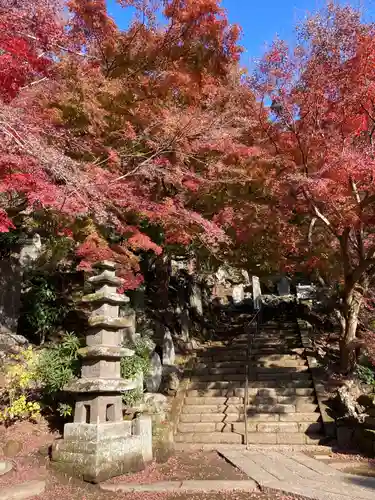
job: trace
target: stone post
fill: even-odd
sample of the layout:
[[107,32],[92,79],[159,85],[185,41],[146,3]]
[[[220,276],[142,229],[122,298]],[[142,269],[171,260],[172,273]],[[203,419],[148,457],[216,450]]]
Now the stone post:
[[[130,326],[128,317],[119,318],[119,305],[128,302],[128,298],[117,293],[116,289],[123,281],[115,275],[115,263],[105,261],[95,266],[101,273],[88,279],[97,292],[83,297],[82,302],[93,305],[94,309],[89,319],[89,329],[86,339],[87,346],[79,351],[83,358],[81,377],[64,389],[76,395],[74,423],[65,424],[63,440],[54,444],[52,459],[61,464],[63,469],[90,482],[99,482],[134,469],[141,469],[147,461],[152,460],[151,443],[152,438],[147,416],[136,422],[124,421],[122,411],[122,392],[136,388],[138,381],[122,380],[120,365],[121,357],[134,355],[133,351],[121,346],[123,329]],[[148,446],[143,444],[148,440]]]

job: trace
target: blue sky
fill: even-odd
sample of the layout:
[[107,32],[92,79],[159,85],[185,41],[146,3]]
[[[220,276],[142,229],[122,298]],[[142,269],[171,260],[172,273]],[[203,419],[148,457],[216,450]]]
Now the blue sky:
[[[242,59],[243,65],[250,65],[254,58],[260,57],[264,50],[267,42],[271,42],[276,35],[287,40],[293,40],[294,26],[305,17],[306,13],[316,11],[324,4],[324,0],[222,0],[222,5],[227,10],[230,22],[240,24],[243,30],[242,45],[246,48]],[[109,13],[113,16],[121,27],[125,27],[129,20],[124,10],[117,5],[115,0],[107,0]],[[375,0],[354,0],[350,3],[357,7],[364,6],[368,17],[375,18]]]

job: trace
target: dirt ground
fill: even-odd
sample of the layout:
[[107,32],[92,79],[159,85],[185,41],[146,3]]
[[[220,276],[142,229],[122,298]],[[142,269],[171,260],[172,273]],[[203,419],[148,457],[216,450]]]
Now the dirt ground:
[[[59,498],[66,500],[102,500],[110,498],[114,500],[167,500],[290,500],[294,499],[305,500],[300,497],[295,497],[275,494],[228,492],[208,494],[136,493],[113,493],[101,491],[98,486],[85,483],[69,477],[57,474],[50,465],[48,450],[49,446],[59,434],[50,431],[47,423],[43,421],[37,424],[25,423],[20,423],[8,428],[0,427],[0,460],[6,460],[12,462],[14,470],[0,477],[0,487],[11,486],[24,482],[39,479],[46,480],[46,492],[39,496],[37,500],[55,500]],[[121,482],[143,484],[161,481],[215,479],[240,481],[246,479],[245,475],[214,452],[197,452],[187,454],[179,453],[171,457],[166,463],[160,464],[153,463],[147,469],[136,474],[123,476],[109,480],[114,483]]]

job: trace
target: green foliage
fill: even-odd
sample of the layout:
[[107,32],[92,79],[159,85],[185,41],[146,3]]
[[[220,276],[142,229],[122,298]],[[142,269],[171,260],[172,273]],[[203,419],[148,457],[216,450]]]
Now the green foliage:
[[368,385],[375,385],[375,371],[373,367],[369,365],[358,364],[355,369],[355,373],[360,380],[362,382]]
[[1,400],[0,421],[9,423],[17,420],[36,419],[40,414],[41,407],[39,402],[35,401],[35,391],[37,387],[37,378],[36,373],[37,371],[38,357],[35,351],[30,347],[23,350],[18,354],[11,356],[10,362],[5,369],[5,375],[6,387],[1,396]]
[[37,336],[41,344],[43,344],[47,335],[57,330],[62,324],[70,308],[57,291],[56,285],[50,277],[42,274],[36,274],[30,278],[26,284],[27,291],[24,294],[22,300],[22,309],[20,321],[20,327],[23,333],[29,336]]
[[[150,369],[150,365],[151,341],[149,337],[145,336],[140,338],[135,342],[134,351],[134,355],[130,357],[123,357],[121,360],[121,376],[125,379],[135,380],[140,374],[147,375]],[[143,393],[142,389],[139,388],[123,392],[123,403],[130,407],[134,406],[141,401]]]
[[80,366],[78,350],[80,346],[79,339],[73,334],[67,333],[61,343],[43,350],[40,354],[37,371],[38,377],[42,384],[45,394],[53,397],[57,393],[63,389],[64,385],[71,381],[74,377],[79,375]]
[[122,399],[124,404],[130,407],[133,407],[137,405],[142,399],[143,395],[143,391],[139,388],[135,389],[133,389],[125,392]]
[[135,352],[133,356],[129,357],[123,357],[121,360],[121,376],[125,379],[134,380],[141,372],[143,375],[147,375],[150,369],[150,355],[151,349],[150,345],[150,340],[148,337],[144,337],[137,340],[134,347]]
[[70,405],[66,403],[58,403],[57,410],[60,416],[64,418],[68,418],[68,417],[72,416],[73,411],[73,407]]

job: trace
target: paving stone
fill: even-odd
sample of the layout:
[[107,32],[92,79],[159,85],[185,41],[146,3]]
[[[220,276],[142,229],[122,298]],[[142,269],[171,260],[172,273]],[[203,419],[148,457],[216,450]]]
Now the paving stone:
[[[238,422],[241,418],[240,414],[238,413],[234,413],[230,414],[225,414],[224,416],[224,420],[222,420],[226,423]],[[243,420],[243,416],[242,414],[242,418]]]
[[178,426],[178,432],[186,433],[193,432],[191,433],[198,432],[215,432],[216,430],[216,424],[214,423],[204,423],[200,422],[198,423],[179,423]]
[[184,423],[201,422],[201,415],[199,414],[181,414],[179,420],[180,422]]
[[315,397],[311,396],[300,396],[294,395],[296,396],[278,396],[277,398],[277,402],[279,403],[288,404],[292,404],[296,405],[297,410],[299,408],[298,407],[304,404],[313,404],[317,407],[317,403],[314,402]]
[[249,406],[248,408],[248,412],[251,413],[281,413],[279,414],[286,413],[293,413],[296,411],[296,407],[293,405],[275,404],[273,405],[265,405]]
[[0,461],[0,476],[4,475],[11,471],[13,469],[13,465],[11,462],[5,461]]
[[105,491],[116,492],[176,492],[180,491],[182,485],[182,481],[168,481],[164,482],[158,482],[150,484],[140,484],[118,483],[100,483],[100,489]]
[[226,404],[228,398],[224,397],[186,397],[184,402],[188,405],[222,405]]
[[253,433],[249,433],[248,436],[248,443],[251,444],[276,444],[277,442],[277,437],[276,433],[266,433],[257,432]]
[[233,433],[216,432],[214,433],[209,433],[205,434],[205,433],[194,434],[191,442],[198,443],[218,443],[239,444],[243,444],[243,439],[241,435]]
[[[226,424],[231,426],[230,432],[235,432],[243,434],[245,433],[245,423],[243,422],[236,422],[231,424]],[[256,423],[248,422],[248,432],[257,432],[257,425]]]
[[258,423],[257,428],[258,432],[272,432],[281,433],[279,432],[286,433],[294,433],[299,431],[297,423],[283,422],[278,422],[274,423],[270,422],[265,422],[267,423]]
[[250,422],[255,422],[259,421],[264,422],[276,422],[280,421],[280,419],[281,415],[276,413],[255,413],[257,414],[248,415],[247,420]]
[[187,392],[187,396],[190,397],[230,397],[234,395],[234,391],[233,390],[221,389],[210,389],[206,390],[188,390]]
[[[225,429],[226,425],[229,425],[222,422],[219,423],[216,423],[215,426],[215,431],[218,432],[228,432]],[[228,431],[231,432],[231,431],[232,430]]]
[[101,490],[113,492],[123,492],[127,493],[136,492],[142,493],[163,492],[165,491],[178,493],[183,492],[197,492],[204,493],[228,491],[242,491],[251,492],[257,490],[257,485],[255,481],[251,480],[229,481],[231,480],[193,480],[181,481],[159,482],[148,484],[110,483],[103,483],[99,485]]
[[290,414],[286,414],[280,415],[280,420],[282,421],[305,422],[317,422],[321,417],[320,413],[316,412],[310,412],[306,413],[298,412],[299,413]]
[[222,413],[207,413],[205,414],[201,414],[200,417],[200,421],[203,422],[223,422],[225,417],[226,416]]
[[297,401],[296,404],[296,412],[307,413],[314,412],[318,407],[319,406],[315,403],[306,403]]
[[215,413],[224,412],[226,408],[223,404],[223,406],[215,405],[185,405],[182,410],[183,413]]
[[304,396],[315,395],[315,392],[313,388],[304,389],[302,388],[296,388],[295,390],[297,395]]
[[318,422],[314,423],[308,422],[304,422],[302,423],[298,423],[298,426],[299,432],[306,433],[314,434],[318,434],[323,431],[323,427],[322,423]]
[[46,481],[34,480],[7,487],[2,487],[0,491],[0,500],[25,500],[30,498],[35,497],[41,494],[45,491]]
[[277,444],[302,444],[306,443],[306,436],[302,433],[295,432],[291,433],[283,432],[277,434]]

